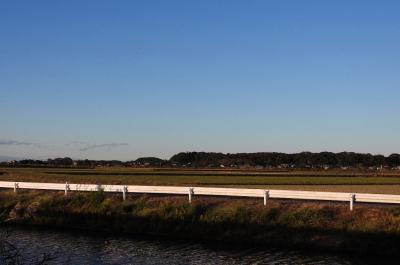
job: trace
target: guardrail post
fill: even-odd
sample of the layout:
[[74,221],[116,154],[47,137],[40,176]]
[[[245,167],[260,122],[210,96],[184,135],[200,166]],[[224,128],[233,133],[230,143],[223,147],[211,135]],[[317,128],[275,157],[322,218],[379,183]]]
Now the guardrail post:
[[128,190],[127,186],[124,186],[122,190],[123,194],[123,199],[125,202],[126,198],[126,194]]
[[66,197],[68,192],[70,189],[70,187],[67,181],[65,184],[65,195]]
[[350,211],[353,211],[353,208],[355,200],[355,194],[350,194]]
[[268,198],[269,200],[269,190],[265,190],[264,193],[264,205],[268,204],[267,203]]
[[18,188],[19,188],[19,186],[17,182],[15,182],[14,185],[14,193],[16,193]]
[[189,203],[193,202],[192,201],[192,196],[194,192],[193,191],[194,189],[193,188],[189,188],[188,197],[189,199]]

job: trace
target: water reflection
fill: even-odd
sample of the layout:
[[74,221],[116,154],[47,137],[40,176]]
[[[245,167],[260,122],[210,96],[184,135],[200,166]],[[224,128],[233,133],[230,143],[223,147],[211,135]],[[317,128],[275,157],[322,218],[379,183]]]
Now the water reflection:
[[227,250],[218,248],[207,247],[203,245],[161,240],[135,239],[124,237],[118,237],[83,234],[78,232],[65,232],[42,230],[34,230],[18,228],[7,228],[10,242],[21,248],[23,255],[27,260],[42,253],[50,253],[55,259],[49,264],[145,264],[154,265],[167,264],[176,265],[191,264],[195,265],[218,264],[236,265],[241,264],[312,264],[365,264],[365,261],[354,261],[343,257],[327,254],[315,255],[303,252],[273,249],[265,250],[248,249],[244,250],[232,249]]

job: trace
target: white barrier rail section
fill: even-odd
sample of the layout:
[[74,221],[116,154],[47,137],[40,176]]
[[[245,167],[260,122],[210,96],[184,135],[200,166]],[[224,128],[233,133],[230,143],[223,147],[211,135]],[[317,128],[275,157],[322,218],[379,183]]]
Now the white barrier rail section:
[[373,194],[361,193],[327,192],[287,190],[273,190],[251,189],[229,188],[196,187],[152,186],[124,185],[110,185],[55,183],[12,182],[0,181],[0,188],[7,188],[14,189],[14,193],[19,189],[49,190],[60,191],[64,191],[66,195],[70,191],[95,191],[102,190],[105,192],[122,192],[124,201],[127,193],[142,193],[163,194],[188,195],[190,203],[192,200],[193,196],[199,195],[212,196],[245,197],[264,198],[264,206],[269,198],[282,199],[309,200],[332,201],[350,202],[350,210],[352,210],[355,202],[394,204],[400,204],[400,195]]

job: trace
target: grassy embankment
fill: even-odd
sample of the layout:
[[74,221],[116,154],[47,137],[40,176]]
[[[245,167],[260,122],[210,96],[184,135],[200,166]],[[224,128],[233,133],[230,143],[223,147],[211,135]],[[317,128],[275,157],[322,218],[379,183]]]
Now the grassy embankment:
[[16,194],[11,191],[0,191],[0,220],[6,223],[34,225],[49,227],[74,228],[86,230],[116,232],[126,234],[143,234],[201,241],[264,246],[306,248],[314,248],[332,251],[399,256],[398,247],[400,243],[400,207],[375,207],[358,205],[354,211],[350,212],[347,204],[337,204],[302,202],[269,201],[267,206],[263,206],[261,200],[245,199],[233,199],[197,197],[192,204],[188,204],[186,197],[168,197],[150,196],[130,197],[123,202],[120,195],[107,195],[102,192],[82,193],[70,193],[67,197],[61,192],[44,192],[22,191]]
[[185,170],[173,169],[143,169],[121,168],[75,169],[35,168],[0,168],[0,180],[19,181],[48,182],[91,183],[112,184],[141,185],[162,185],[195,186],[235,187],[252,188],[277,189],[317,190],[322,191],[362,192],[375,193],[400,194],[400,171],[390,171],[381,173],[366,171],[328,170],[289,171],[225,170],[195,170],[189,169]]

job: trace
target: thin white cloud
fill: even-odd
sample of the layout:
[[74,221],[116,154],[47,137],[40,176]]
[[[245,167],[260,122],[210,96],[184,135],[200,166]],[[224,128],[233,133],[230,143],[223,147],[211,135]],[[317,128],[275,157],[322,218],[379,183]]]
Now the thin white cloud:
[[85,147],[80,149],[80,151],[86,151],[98,149],[105,149],[109,151],[109,150],[117,148],[123,146],[128,146],[128,144],[126,143],[106,143],[108,144],[103,144],[89,145]]

